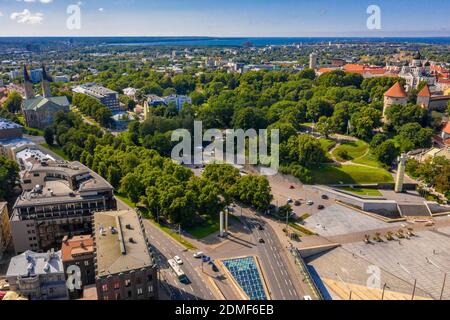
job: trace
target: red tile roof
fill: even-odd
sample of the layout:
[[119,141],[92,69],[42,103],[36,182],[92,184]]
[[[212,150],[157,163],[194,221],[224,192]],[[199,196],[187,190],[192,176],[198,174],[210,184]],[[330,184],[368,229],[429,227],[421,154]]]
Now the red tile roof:
[[74,260],[77,256],[88,254],[93,254],[94,250],[94,241],[91,235],[82,235],[80,236],[75,236],[69,239],[69,238],[64,237],[61,250],[62,252],[62,262]]
[[388,97],[402,98],[406,98],[407,96],[405,89],[401,86],[399,82],[398,82],[394,84],[384,95]]
[[424,87],[418,94],[419,97],[431,97],[431,93],[429,88],[428,85],[425,85]]
[[450,134],[450,120],[449,123],[448,121],[442,130],[444,133],[449,134]]

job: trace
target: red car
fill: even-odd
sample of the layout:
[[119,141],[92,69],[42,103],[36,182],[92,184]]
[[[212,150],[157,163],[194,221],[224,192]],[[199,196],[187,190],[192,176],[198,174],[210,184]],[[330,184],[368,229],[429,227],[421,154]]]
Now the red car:
[[291,190],[296,188],[292,185],[290,187]]

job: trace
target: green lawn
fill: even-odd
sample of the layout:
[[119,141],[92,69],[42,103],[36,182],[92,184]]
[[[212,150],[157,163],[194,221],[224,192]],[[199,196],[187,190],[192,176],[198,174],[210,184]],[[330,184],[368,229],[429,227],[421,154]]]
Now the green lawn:
[[[352,141],[344,143],[335,148],[332,153],[335,158],[340,162],[346,162],[346,161],[355,159],[361,157],[365,155],[369,147],[367,143],[363,141],[359,140],[357,141]],[[339,155],[340,150],[341,151],[346,151],[350,159],[342,159]]]
[[341,188],[341,189],[354,194],[361,196],[372,196],[376,197],[378,196],[382,196],[381,192],[376,189],[360,188],[353,188],[347,187],[345,188]]
[[[185,231],[197,239],[201,239],[206,237],[214,233],[219,231],[220,227],[219,215],[213,219],[205,220],[203,220],[203,223],[197,224],[196,225],[192,227],[188,227],[184,228]],[[233,224],[234,221],[238,221],[238,218],[237,218],[231,214],[229,216],[229,221],[228,219],[229,226]]]
[[50,150],[65,160],[69,160],[69,158],[62,149],[56,146],[51,146],[46,143],[44,143],[40,145],[43,146],[45,148]]
[[333,184],[361,184],[384,183],[394,182],[391,174],[384,169],[376,168],[371,168],[353,165],[343,165],[339,166],[335,165],[328,165],[326,164],[312,170],[313,183],[318,184],[330,185]]
[[327,152],[331,150],[336,144],[336,142],[332,140],[324,138],[319,138],[321,139],[318,139],[323,149]]
[[174,231],[170,228],[157,223],[157,222],[151,219],[148,219],[148,221],[170,236],[175,240],[181,244],[187,249],[192,250],[197,249],[195,246],[186,240],[176,232]]
[[359,158],[352,160],[353,163],[355,163],[370,166],[380,168],[384,168],[383,164],[377,160],[375,156],[373,154],[369,153],[367,153],[367,154]]

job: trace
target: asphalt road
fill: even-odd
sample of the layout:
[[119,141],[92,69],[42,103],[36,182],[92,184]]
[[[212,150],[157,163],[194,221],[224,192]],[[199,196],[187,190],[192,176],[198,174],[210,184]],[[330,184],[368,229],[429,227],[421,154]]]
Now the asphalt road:
[[[258,256],[264,268],[266,279],[268,281],[271,292],[272,299],[277,300],[299,300],[300,297],[292,281],[300,281],[292,277],[286,264],[286,258],[283,253],[283,248],[271,226],[256,217],[245,212],[241,219],[251,231],[259,252]],[[258,225],[263,226],[263,230],[259,230]],[[259,243],[259,239],[263,239],[265,243]]]

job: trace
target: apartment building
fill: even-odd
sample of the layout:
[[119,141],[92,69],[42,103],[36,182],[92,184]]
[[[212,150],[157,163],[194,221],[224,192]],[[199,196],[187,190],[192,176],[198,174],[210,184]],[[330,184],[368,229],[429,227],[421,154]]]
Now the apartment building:
[[84,94],[89,96],[97,100],[101,103],[107,107],[113,112],[117,112],[121,111],[119,100],[119,94],[115,91],[109,89],[94,83],[88,83],[86,84],[77,86],[72,89],[73,92]]
[[143,225],[142,218],[137,212],[129,210],[121,211],[99,212],[94,215],[94,240],[97,296],[99,300],[141,300],[158,299],[158,286],[157,267],[149,247],[149,243]]
[[10,221],[13,240],[16,253],[20,253],[29,250],[40,252],[54,248],[60,249],[64,235],[73,236],[92,233],[92,217],[94,212],[99,211],[116,210],[116,203],[113,192],[113,188],[105,179],[78,162],[56,161],[38,157],[30,154],[26,161],[25,169],[21,174],[21,184],[23,191],[22,195],[15,202]]

